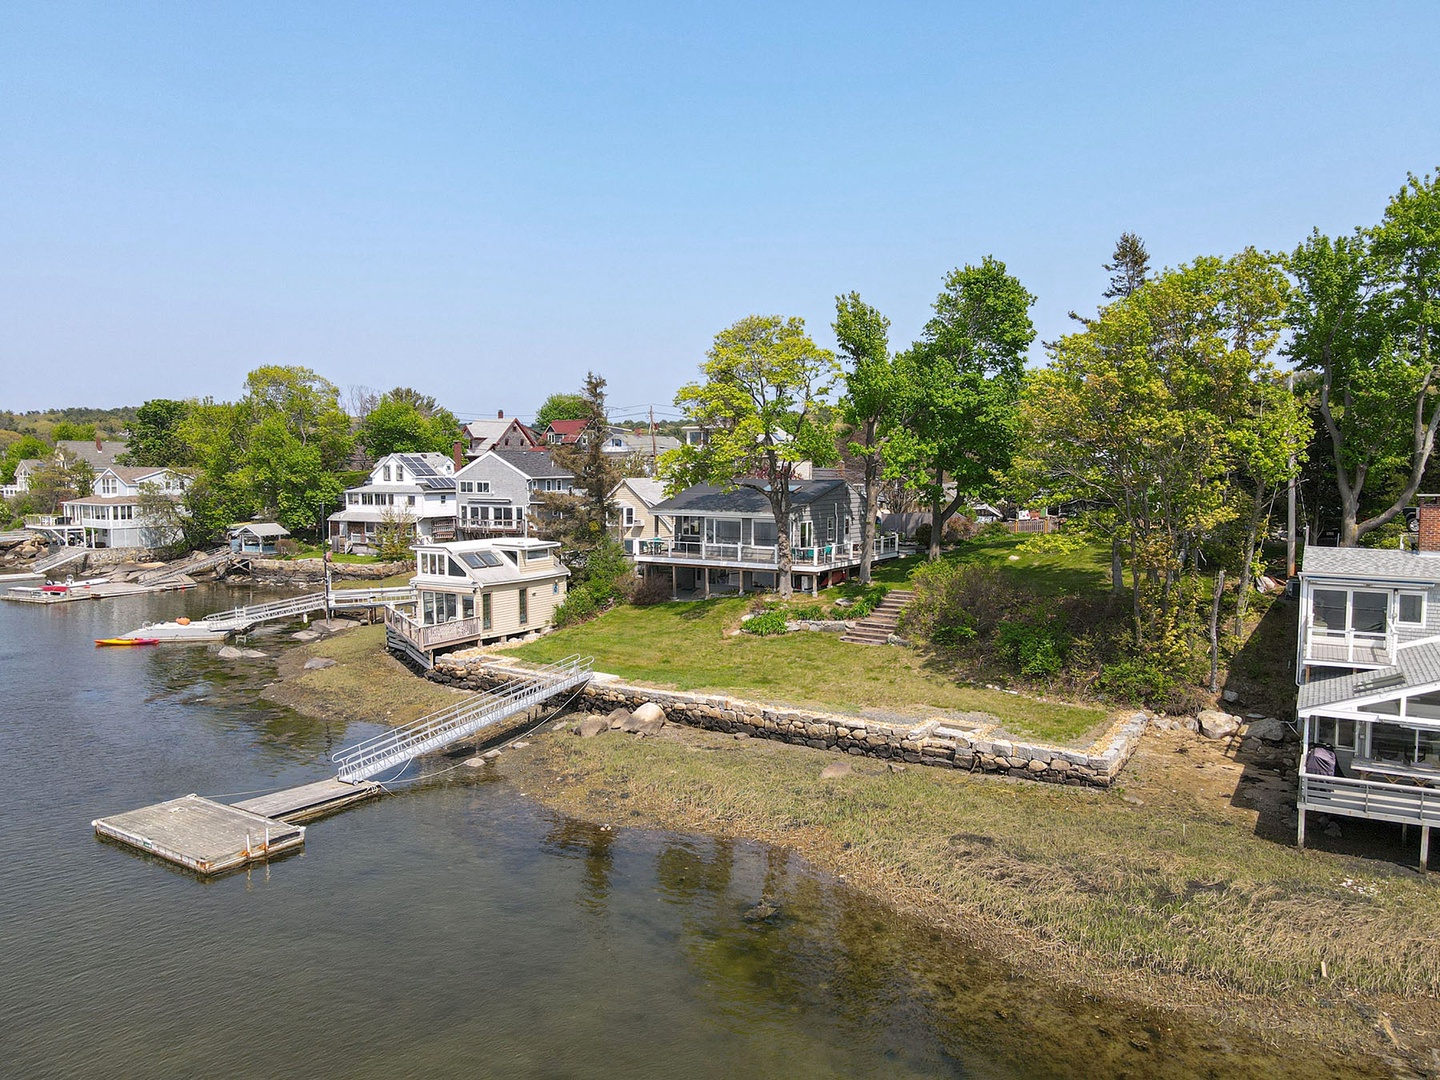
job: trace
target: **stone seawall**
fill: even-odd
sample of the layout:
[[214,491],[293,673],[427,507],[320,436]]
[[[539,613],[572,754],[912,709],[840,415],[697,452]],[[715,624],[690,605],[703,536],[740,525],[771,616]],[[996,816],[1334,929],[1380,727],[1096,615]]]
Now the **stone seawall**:
[[[324,563],[320,558],[291,560],[250,557],[251,572],[249,581],[259,584],[289,585],[300,584],[322,584],[324,579]],[[336,562],[331,564],[331,580],[378,580],[395,575],[414,573],[409,562],[397,561],[374,564],[359,564]]]
[[[749,737],[770,739],[847,754],[934,767],[1010,775],[1043,782],[1108,788],[1130,758],[1149,719],[1140,711],[1117,719],[1086,749],[1056,748],[992,736],[989,728],[963,729],[941,720],[920,721],[912,725],[756,703],[724,696],[681,693],[628,684],[612,676],[597,674],[582,692],[577,704],[602,716],[619,707],[634,709],[648,700],[660,706],[669,722]],[[525,665],[486,657],[440,658],[426,677],[442,685],[484,691],[531,673]]]

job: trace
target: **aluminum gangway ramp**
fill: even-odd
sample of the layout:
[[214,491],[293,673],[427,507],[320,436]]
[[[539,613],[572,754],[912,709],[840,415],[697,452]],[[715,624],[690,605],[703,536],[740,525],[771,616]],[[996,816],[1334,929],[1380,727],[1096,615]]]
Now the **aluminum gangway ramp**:
[[319,592],[248,607],[241,607],[208,615],[201,620],[206,626],[216,630],[239,631],[264,622],[280,619],[290,619],[316,612],[369,606],[414,598],[413,590],[407,586],[349,589],[334,589],[328,594]]
[[423,754],[435,751],[536,706],[557,696],[584,686],[592,676],[594,658],[577,655],[536,670],[530,677],[481,694],[408,725],[336,752],[331,759],[340,765],[338,780],[354,783],[368,779]]
[[238,561],[241,557],[228,549],[206,555],[198,559],[190,559],[174,562],[163,567],[140,574],[135,580],[141,584],[156,584],[187,575],[202,573]]

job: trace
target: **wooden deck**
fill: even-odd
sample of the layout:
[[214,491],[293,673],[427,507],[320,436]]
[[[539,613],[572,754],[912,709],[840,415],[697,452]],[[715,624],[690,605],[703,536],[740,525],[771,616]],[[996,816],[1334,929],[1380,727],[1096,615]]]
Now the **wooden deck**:
[[354,803],[381,793],[381,785],[370,782],[346,783],[334,778],[328,779],[236,803],[235,807],[272,819],[291,824],[307,822],[334,812]]
[[217,874],[302,846],[306,829],[193,794],[91,822],[97,834],[123,843],[208,876]]

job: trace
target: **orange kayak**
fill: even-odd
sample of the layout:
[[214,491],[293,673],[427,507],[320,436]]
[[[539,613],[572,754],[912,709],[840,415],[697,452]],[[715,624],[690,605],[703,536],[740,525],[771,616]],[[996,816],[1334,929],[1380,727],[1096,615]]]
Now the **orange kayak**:
[[95,639],[96,646],[139,646],[156,645],[160,642],[158,638],[110,638],[108,639]]

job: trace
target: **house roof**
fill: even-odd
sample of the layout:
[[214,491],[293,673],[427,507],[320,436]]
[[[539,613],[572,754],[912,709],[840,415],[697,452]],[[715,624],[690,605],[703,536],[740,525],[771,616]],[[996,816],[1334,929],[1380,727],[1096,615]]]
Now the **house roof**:
[[[671,436],[657,435],[653,437],[647,433],[633,432],[623,430],[611,429],[606,435],[602,449],[606,454],[637,453],[648,456],[654,448],[656,454],[679,448],[681,444],[679,440]],[[618,440],[623,444],[618,448],[611,445],[614,440]]]
[[622,480],[617,486],[617,490],[622,485],[627,487],[648,507],[653,507],[664,500],[664,485],[658,480],[647,477],[630,477]]
[[529,478],[550,478],[573,479],[574,474],[568,469],[556,463],[548,451],[539,449],[527,450],[496,448],[476,460],[484,460],[484,456],[491,455],[509,465]]
[[[493,585],[513,581],[570,577],[570,570],[558,560],[560,544],[550,541],[518,537],[417,544],[416,551],[444,551],[465,569],[470,580],[483,585]],[[524,550],[528,554],[551,554],[555,556],[554,564],[548,567],[522,570],[502,553],[506,551]],[[457,580],[446,574],[446,583],[453,585]],[[433,582],[434,576],[418,574]]]
[[161,467],[123,466],[111,465],[101,470],[102,474],[106,472],[113,474],[119,479],[128,484],[137,483],[149,477],[168,472],[167,468]]
[[536,433],[527,425],[515,418],[495,418],[471,421],[465,425],[466,433],[472,441],[477,441],[481,444],[479,448],[482,452],[489,449],[512,428],[518,428],[531,444],[537,441]]
[[1440,583],[1440,556],[1383,549],[1306,546],[1302,561],[1302,576],[1311,577],[1318,576],[1418,582],[1432,584]]
[[1403,646],[1397,650],[1397,663],[1390,667],[1365,671],[1309,682],[1298,688],[1297,707],[1300,712],[1311,712],[1345,703],[1390,699],[1413,693],[1423,688],[1440,686],[1440,643],[1426,643],[1407,647]]
[[259,538],[282,537],[291,535],[287,529],[275,522],[246,522],[233,524],[228,528],[235,533],[248,533]]
[[57,451],[64,451],[67,456],[87,461],[97,470],[114,464],[116,457],[128,450],[128,443],[120,440],[108,441],[99,440],[100,445],[97,449],[97,440],[59,440],[56,444]]
[[[764,491],[755,486],[760,481],[748,481],[733,490],[727,491],[715,485],[694,485],[651,507],[655,514],[695,513],[720,513],[761,514],[770,512],[770,502]],[[791,506],[797,510],[847,485],[842,479],[792,482]]]

